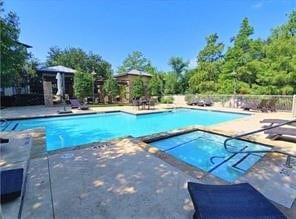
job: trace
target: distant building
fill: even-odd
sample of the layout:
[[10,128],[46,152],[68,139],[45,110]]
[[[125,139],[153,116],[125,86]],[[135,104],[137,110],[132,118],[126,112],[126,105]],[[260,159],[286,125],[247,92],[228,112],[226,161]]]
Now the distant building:
[[125,99],[129,101],[131,100],[130,91],[130,87],[133,81],[139,78],[140,77],[146,86],[147,85],[148,85],[149,80],[151,79],[152,75],[146,72],[134,69],[124,73],[122,73],[114,76],[114,77],[117,81],[119,85],[120,86],[124,86],[125,88]]

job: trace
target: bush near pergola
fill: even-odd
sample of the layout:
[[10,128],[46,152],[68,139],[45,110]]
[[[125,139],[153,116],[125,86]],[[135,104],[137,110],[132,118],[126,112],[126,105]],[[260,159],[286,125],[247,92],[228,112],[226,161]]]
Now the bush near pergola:
[[92,84],[93,82],[92,75],[88,73],[80,72],[76,72],[74,76],[74,87],[73,85],[75,95],[79,100],[83,100],[83,98],[87,97],[92,95]]
[[144,96],[145,94],[145,88],[144,83],[140,78],[135,80],[134,80],[131,85],[131,97],[134,99],[139,99],[139,98]]
[[114,97],[118,95],[119,93],[119,89],[117,81],[111,77],[107,79],[104,83],[103,89],[105,93],[108,97],[108,103],[112,103]]

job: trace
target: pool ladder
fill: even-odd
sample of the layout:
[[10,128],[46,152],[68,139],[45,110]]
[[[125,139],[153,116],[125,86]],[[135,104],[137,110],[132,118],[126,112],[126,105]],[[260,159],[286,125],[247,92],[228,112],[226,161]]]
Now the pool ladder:
[[242,137],[258,133],[267,130],[279,127],[293,123],[295,123],[296,121],[296,120],[293,120],[279,124],[270,126],[260,129],[246,133],[227,138],[224,142],[224,149],[230,153],[244,153],[248,154],[259,153],[277,153],[282,154],[287,156],[285,164],[288,168],[291,168],[291,158],[296,158],[296,156],[286,152],[278,150],[253,150],[241,151],[243,150],[237,151],[233,151],[229,148],[230,146],[234,147],[232,145],[228,145],[227,143],[232,140],[238,139]]

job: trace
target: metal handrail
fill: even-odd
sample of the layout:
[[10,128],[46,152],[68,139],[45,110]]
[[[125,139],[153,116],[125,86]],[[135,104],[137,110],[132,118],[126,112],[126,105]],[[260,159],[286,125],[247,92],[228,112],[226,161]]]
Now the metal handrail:
[[295,120],[288,121],[280,124],[274,125],[267,127],[262,128],[257,130],[246,133],[227,138],[224,142],[224,147],[227,152],[232,153],[279,153],[287,156],[286,165],[287,167],[291,168],[291,163],[290,165],[291,160],[291,156],[292,157],[296,158],[296,156],[286,152],[277,150],[262,150],[248,151],[250,150],[244,151],[233,151],[229,150],[227,146],[228,146],[227,143],[232,140],[241,138],[242,137],[250,135],[275,128],[290,124],[296,122],[296,118]]

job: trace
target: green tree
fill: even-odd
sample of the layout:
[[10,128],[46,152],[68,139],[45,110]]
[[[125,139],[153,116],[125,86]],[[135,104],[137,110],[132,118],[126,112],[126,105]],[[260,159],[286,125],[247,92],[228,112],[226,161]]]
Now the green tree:
[[[254,49],[262,43],[259,40],[255,42],[250,38],[254,31],[253,27],[249,23],[248,18],[244,18],[240,26],[240,29],[237,35],[232,39],[233,47],[229,47],[224,57],[225,58],[225,62],[223,66],[222,73],[220,77],[220,93],[232,93],[234,88],[231,88],[231,83],[233,84],[237,81],[242,81],[244,85],[244,83],[248,83],[250,87],[256,80],[256,76],[254,72],[247,67],[252,65],[251,64],[247,64],[253,61],[255,57],[260,59],[261,54],[259,50]],[[235,92],[240,92],[240,86],[236,86]]]
[[120,73],[124,73],[129,71],[133,69],[137,69],[135,70],[150,72],[153,68],[150,61],[146,58],[144,56],[141,51],[134,51],[125,58],[122,64],[118,69],[119,74]]
[[177,94],[178,84],[178,75],[174,72],[170,72],[166,74],[164,78],[165,79],[164,92],[167,95]]
[[148,87],[149,95],[152,96],[156,96],[161,97],[163,93],[163,80],[161,75],[157,73],[155,74],[153,74],[149,82]]
[[134,99],[139,99],[141,97],[145,96],[145,87],[144,83],[141,78],[139,78],[135,80],[131,83],[130,91],[131,97]]
[[[185,71],[186,73],[189,62],[183,60],[183,58],[179,57],[171,57],[168,64],[170,65],[173,71],[173,73],[177,75],[176,82],[175,86],[174,84],[173,86],[173,82],[170,82],[170,86],[171,88],[174,86],[176,87],[174,93],[182,93],[185,91],[186,87],[186,83],[184,77],[184,73]],[[172,76],[169,78],[171,79],[174,77]]]
[[295,94],[296,92],[296,28],[296,11],[293,11],[289,14],[288,21],[286,24],[281,25],[274,29],[271,35],[268,39],[264,47],[264,56],[262,60],[263,71],[258,77],[257,81],[259,85],[258,89],[258,93],[273,94]]
[[169,65],[170,65],[174,73],[175,72],[177,74],[178,78],[182,77],[182,73],[186,71],[187,68],[189,63],[185,61],[180,57],[171,57],[169,61]]
[[81,49],[79,48],[67,48],[63,50],[57,47],[51,47],[48,53],[47,62],[48,67],[49,66],[54,65],[61,65],[81,71],[90,73],[90,72],[94,71],[98,74],[95,75],[99,78],[107,79],[108,78],[112,75],[111,65],[100,56],[96,54],[90,53],[92,52],[87,53]]
[[92,87],[93,79],[91,74],[78,71],[74,75],[74,91],[75,95],[78,99],[83,100],[83,98],[87,97],[92,95]]
[[117,81],[112,77],[108,78],[108,79],[104,81],[103,89],[105,93],[108,97],[108,102],[111,103],[112,103],[112,102],[115,96],[116,97],[119,93],[119,89]]
[[212,93],[217,91],[217,80],[221,71],[221,66],[223,62],[223,51],[224,47],[223,43],[218,42],[218,35],[216,33],[209,35],[206,39],[206,45],[200,52],[197,57],[197,67],[191,78],[189,80],[189,84],[192,92],[196,93]]
[[0,10],[1,14],[0,19],[1,35],[0,39],[1,59],[1,87],[16,86],[20,86],[20,84],[23,80],[24,68],[26,61],[29,59],[30,55],[27,51],[26,47],[19,42],[20,27],[19,26],[19,19],[17,15],[13,12],[3,13],[5,12],[3,6],[3,1],[0,1]]

